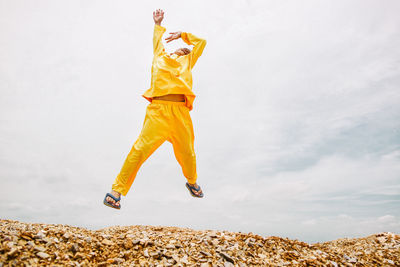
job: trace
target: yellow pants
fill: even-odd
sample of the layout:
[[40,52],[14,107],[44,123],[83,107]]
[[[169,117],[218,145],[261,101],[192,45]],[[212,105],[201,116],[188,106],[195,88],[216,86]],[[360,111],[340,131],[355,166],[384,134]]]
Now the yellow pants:
[[185,102],[176,102],[160,100],[154,100],[147,106],[145,119],[143,124],[143,128],[138,138],[134,144],[125,161],[120,172],[116,178],[112,185],[112,190],[116,191],[126,196],[133,182],[140,167],[147,158],[165,141],[169,141],[173,146],[175,156],[182,168],[183,173],[189,183],[193,184],[197,181],[196,162],[196,158],[194,150],[194,136],[193,127],[188,107],[185,106]]

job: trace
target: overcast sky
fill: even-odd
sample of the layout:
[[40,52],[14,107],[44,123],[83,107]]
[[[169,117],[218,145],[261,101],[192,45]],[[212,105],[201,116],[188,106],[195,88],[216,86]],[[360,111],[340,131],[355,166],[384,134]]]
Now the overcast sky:
[[[265,236],[280,236],[310,242],[326,241],[343,237],[358,237],[384,231],[400,233],[400,15],[400,2],[395,0],[291,1],[239,0],[227,1],[102,1],[0,0],[0,218],[28,222],[65,224],[96,229],[112,225],[159,225],[250,232]],[[202,199],[192,198],[184,185],[186,181],[174,156],[171,143],[166,142],[144,163],[126,197],[122,197],[121,210],[110,209],[102,203],[142,127],[147,101],[141,95],[150,85],[153,25],[152,12],[159,7],[166,13],[162,25],[169,31],[187,31],[207,40],[207,44],[193,71],[193,91],[197,95],[191,114],[194,126],[199,184],[206,196]],[[180,40],[164,44],[168,53],[181,46],[190,47]]]

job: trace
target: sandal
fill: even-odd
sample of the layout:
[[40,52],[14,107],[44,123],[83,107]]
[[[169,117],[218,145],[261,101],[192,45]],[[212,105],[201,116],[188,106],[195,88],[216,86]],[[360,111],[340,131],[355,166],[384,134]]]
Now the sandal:
[[201,195],[196,195],[194,192],[194,191],[199,192],[201,189],[199,185],[198,188],[196,188],[193,186],[192,186],[187,182],[186,181],[186,186],[193,197],[203,198],[202,197],[204,196],[202,191],[200,194]]
[[115,202],[117,202],[121,200],[121,196],[118,198],[117,198],[111,194],[109,193],[107,193],[104,199],[103,203],[107,206],[117,209],[120,209],[121,207],[119,204],[117,207],[116,203],[109,202],[106,200],[107,196],[108,196],[115,200]]

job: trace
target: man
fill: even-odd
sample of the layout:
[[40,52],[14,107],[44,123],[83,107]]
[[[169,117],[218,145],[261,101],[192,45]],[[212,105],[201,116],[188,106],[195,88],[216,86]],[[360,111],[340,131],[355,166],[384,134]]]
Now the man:
[[103,203],[113,208],[120,209],[121,194],[126,196],[132,184],[141,165],[165,140],[172,143],[175,156],[182,168],[183,173],[187,180],[186,186],[193,197],[203,197],[203,192],[197,183],[196,160],[194,149],[194,138],[192,122],[189,113],[192,109],[195,95],[192,91],[192,77],[191,70],[201,55],[206,44],[205,40],[187,32],[172,32],[166,39],[167,43],[180,38],[189,45],[194,45],[192,51],[187,48],[179,48],[175,52],[168,54],[163,46],[161,38],[166,29],[160,25],[164,17],[164,11],[159,9],[153,12],[154,25],[153,48],[154,55],[151,72],[151,86],[142,96],[150,102],[147,108],[142,130],[127,157],[120,172],[113,183],[111,193],[106,194]]

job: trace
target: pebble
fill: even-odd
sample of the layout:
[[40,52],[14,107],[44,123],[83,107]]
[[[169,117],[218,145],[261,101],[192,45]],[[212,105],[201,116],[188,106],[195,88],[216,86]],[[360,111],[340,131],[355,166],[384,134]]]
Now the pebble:
[[46,251],[46,248],[41,246],[34,246],[34,250],[36,250],[42,252]]
[[102,244],[109,245],[113,245],[113,242],[107,239],[103,239],[102,242]]
[[10,257],[13,257],[17,254],[18,250],[18,249],[14,247],[15,248],[13,248],[9,251],[7,255]]
[[129,240],[125,240],[123,244],[124,248],[129,250],[130,249],[133,247],[133,242],[132,241],[128,239]]
[[145,257],[149,257],[148,250],[149,249],[145,249],[143,253],[143,254]]
[[79,251],[79,247],[76,243],[72,245],[71,244],[70,251],[74,253],[75,253]]
[[175,249],[175,245],[171,244],[167,244],[166,247],[168,249]]
[[67,233],[64,233],[63,238],[68,239],[72,236],[71,235],[69,232],[65,232]]
[[41,258],[45,259],[49,257],[50,257],[50,255],[44,252],[37,252],[39,253],[35,254]]
[[231,256],[230,256],[227,254],[223,252],[218,253],[227,261],[233,264],[235,263]]
[[35,238],[37,239],[41,239],[45,237],[45,233],[41,230],[36,234]]

